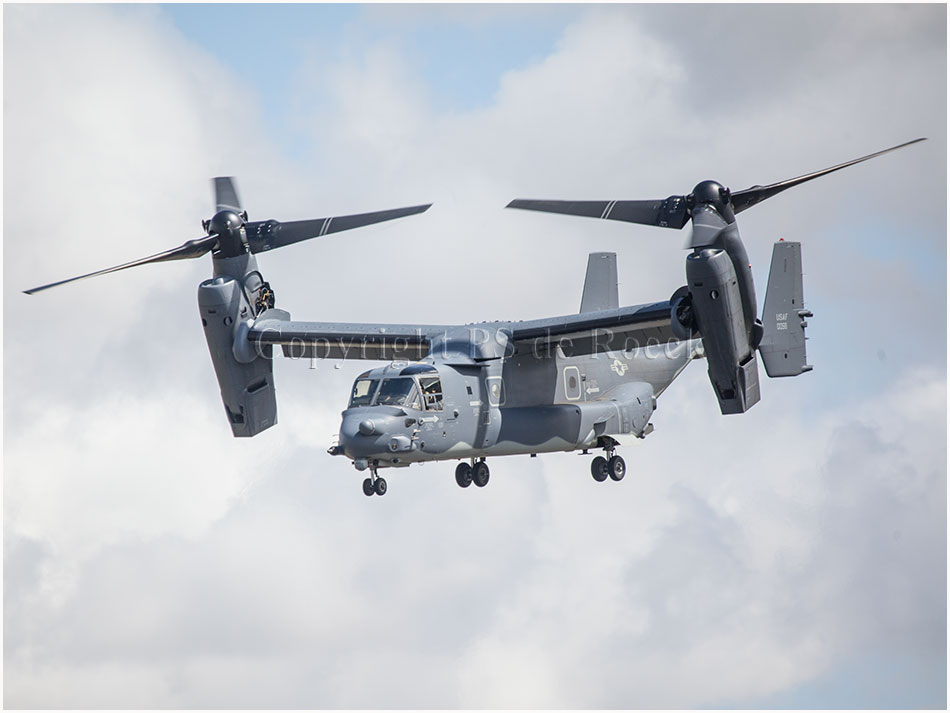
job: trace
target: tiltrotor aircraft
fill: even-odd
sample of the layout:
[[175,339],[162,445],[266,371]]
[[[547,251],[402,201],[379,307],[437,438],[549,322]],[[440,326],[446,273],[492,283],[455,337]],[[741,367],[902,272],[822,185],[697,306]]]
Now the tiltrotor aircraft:
[[369,471],[362,485],[365,495],[384,495],[388,485],[378,470],[426,461],[459,460],[455,473],[459,486],[485,486],[489,480],[488,456],[600,449],[590,466],[595,481],[622,480],[626,467],[616,448],[629,439],[650,435],[658,397],[693,359],[705,357],[712,387],[723,414],[744,413],[759,400],[758,357],[770,377],[796,376],[807,371],[805,341],[807,311],[803,298],[800,243],[780,241],[774,244],[763,310],[760,320],[750,264],[735,221],[737,214],[785,189],[925,139],[919,139],[842,164],[770,185],[733,192],[714,181],[701,181],[690,193],[659,200],[574,201],[514,200],[507,207],[623,221],[679,229],[692,220],[685,284],[664,301],[625,307],[618,305],[616,254],[590,253],[579,314],[527,321],[440,325],[309,322],[292,320],[288,312],[275,308],[274,290],[262,277],[255,255],[326,234],[423,212],[429,205],[308,221],[249,221],[230,178],[215,178],[216,212],[203,226],[207,235],[165,252],[94,273],[28,290],[30,294],[72,281],[150,263],[212,255],[213,276],[198,286],[199,312],[233,436],[252,437],[277,423],[272,348],[279,346],[286,357],[357,359],[389,362],[358,375],[342,418],[338,441],[328,452],[350,458],[358,471]]

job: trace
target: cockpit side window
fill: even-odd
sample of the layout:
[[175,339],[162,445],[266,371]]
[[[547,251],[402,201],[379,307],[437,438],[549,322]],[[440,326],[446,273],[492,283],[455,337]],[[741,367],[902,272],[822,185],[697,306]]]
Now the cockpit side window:
[[379,383],[379,379],[375,379],[359,378],[355,383],[352,392],[349,407],[367,406],[371,403],[377,387]]
[[440,379],[437,375],[427,376],[420,376],[419,381],[426,407],[429,410],[443,410],[443,393]]
[[375,401],[375,405],[407,406],[416,409],[421,409],[419,394],[414,381],[411,377],[400,377],[398,378],[388,378],[383,380]]

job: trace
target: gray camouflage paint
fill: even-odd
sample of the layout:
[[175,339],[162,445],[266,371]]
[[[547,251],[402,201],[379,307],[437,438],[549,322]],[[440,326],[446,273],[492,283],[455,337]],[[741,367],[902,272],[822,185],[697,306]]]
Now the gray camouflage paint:
[[[734,369],[741,358],[749,362],[751,347],[731,259],[714,245],[690,256],[702,269],[687,271],[694,293],[717,288],[733,298],[708,301],[724,311],[697,310],[708,329],[703,333],[675,327],[672,314],[689,287],[679,289],[670,301],[620,308],[618,303],[616,255],[609,253],[590,254],[580,314],[538,320],[457,325],[398,325],[297,322],[286,311],[255,306],[262,282],[254,255],[215,259],[215,277],[199,286],[199,306],[228,418],[235,436],[251,436],[277,423],[276,404],[272,367],[274,345],[290,358],[349,358],[391,361],[362,374],[360,378],[382,379],[400,375],[408,365],[427,365],[441,378],[443,408],[379,405],[350,407],[343,411],[338,444],[329,451],[352,459],[359,470],[405,466],[418,462],[604,448],[611,451],[625,437],[645,437],[652,429],[650,422],[658,398],[690,361],[717,349],[718,362]],[[767,292],[767,304],[802,300],[800,244],[777,243],[786,270],[773,272]],[[783,334],[776,343],[772,329],[759,347],[786,347]],[[804,364],[804,341],[791,363]]]

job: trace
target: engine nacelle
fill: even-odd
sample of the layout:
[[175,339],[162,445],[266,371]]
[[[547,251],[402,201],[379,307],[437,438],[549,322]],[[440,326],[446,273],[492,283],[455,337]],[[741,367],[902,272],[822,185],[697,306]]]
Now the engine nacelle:
[[718,249],[704,249],[687,256],[686,269],[692,314],[701,335],[708,364],[708,372],[723,414],[744,412],[759,400],[758,372],[756,359],[750,344],[742,298],[732,260],[726,251]]
[[[277,423],[277,408],[270,345],[263,354],[249,353],[246,342],[246,322],[254,316],[254,306],[250,304],[241,281],[227,275],[221,275],[201,283],[198,289],[198,304],[204,330],[227,416],[234,436],[239,437],[251,437]],[[235,339],[242,340],[236,345]]]

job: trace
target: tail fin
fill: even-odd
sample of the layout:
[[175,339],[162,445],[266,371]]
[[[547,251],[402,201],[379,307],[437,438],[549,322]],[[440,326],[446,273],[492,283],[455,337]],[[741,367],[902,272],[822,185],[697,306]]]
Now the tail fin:
[[763,337],[759,345],[759,349],[768,377],[796,376],[811,370],[812,366],[806,364],[805,328],[807,324],[805,319],[813,314],[804,308],[801,251],[801,243],[780,241],[774,244],[762,319]]
[[590,253],[580,309],[581,313],[612,309],[619,307],[616,253]]

